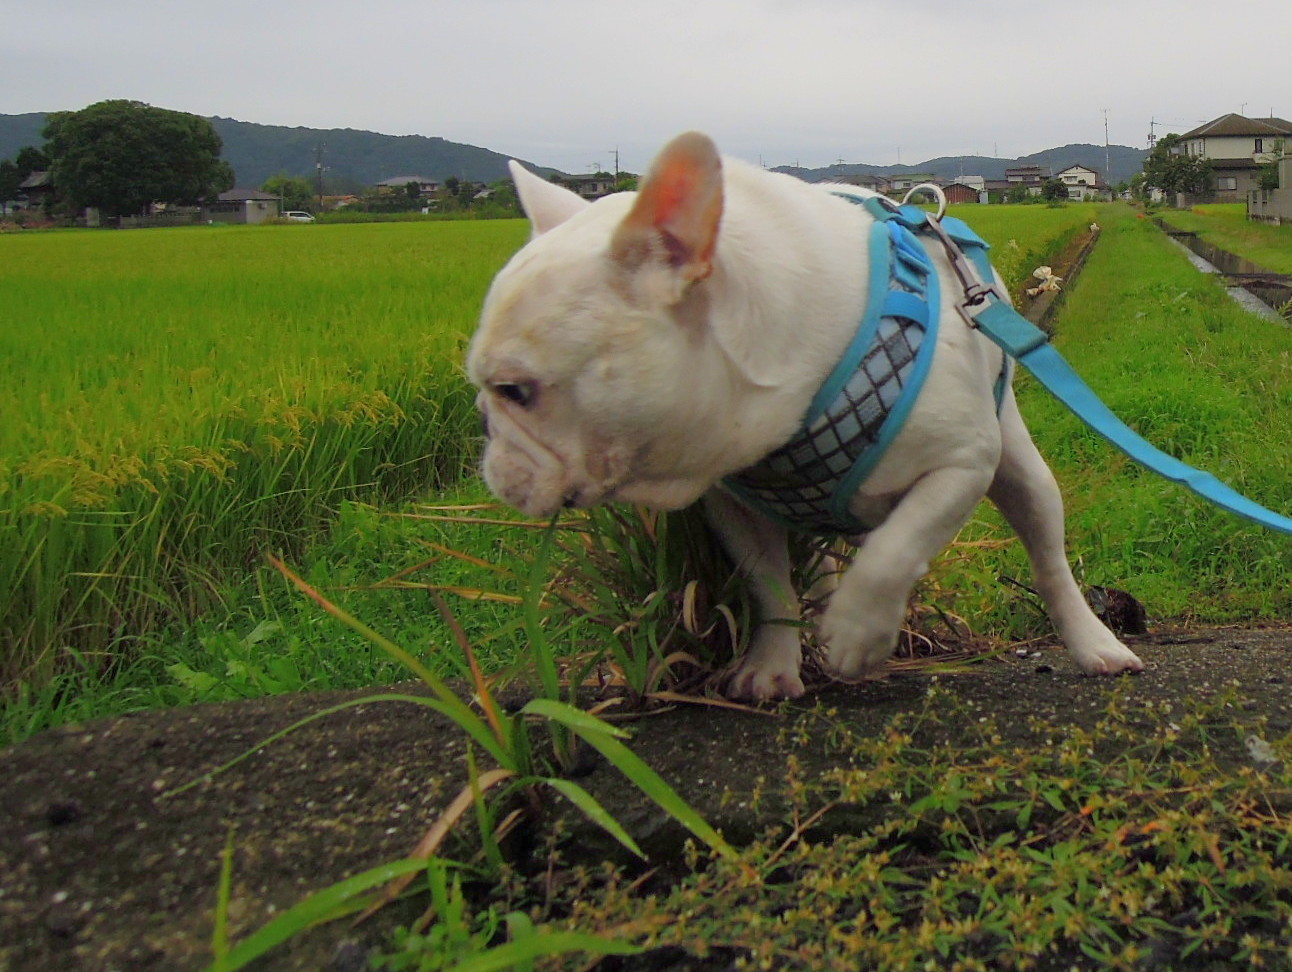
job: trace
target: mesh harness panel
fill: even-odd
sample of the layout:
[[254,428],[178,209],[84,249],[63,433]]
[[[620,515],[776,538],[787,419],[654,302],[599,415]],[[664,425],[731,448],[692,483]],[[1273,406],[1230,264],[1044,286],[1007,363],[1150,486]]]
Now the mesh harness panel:
[[[874,525],[862,522],[848,510],[849,502],[899,432],[927,376],[935,347],[940,310],[938,278],[923,246],[907,226],[919,224],[925,216],[918,208],[906,213],[880,198],[862,199],[839,192],[841,197],[866,208],[877,220],[870,228],[870,275],[867,306],[854,339],[813,400],[797,434],[754,466],[726,478],[723,484],[744,503],[799,532],[817,535],[863,534]],[[1008,378],[1006,369],[997,384],[998,404]],[[985,263],[985,244],[977,239]]]

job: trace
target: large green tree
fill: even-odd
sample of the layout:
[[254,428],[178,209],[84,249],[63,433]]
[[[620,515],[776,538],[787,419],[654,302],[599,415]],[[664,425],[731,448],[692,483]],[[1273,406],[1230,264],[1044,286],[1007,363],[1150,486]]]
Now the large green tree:
[[231,167],[220,158],[221,140],[207,119],[191,114],[156,108],[137,101],[112,100],[100,102],[78,111],[52,113],[43,132],[51,161],[52,179],[62,196],[76,208],[96,207],[108,216],[143,213],[153,201],[191,205],[231,187],[235,179]]
[[267,180],[261,187],[262,191],[280,196],[282,203],[282,210],[287,211],[296,211],[309,210],[312,206],[314,198],[314,189],[309,179],[299,176],[291,176],[282,171]]
[[1209,161],[1203,157],[1171,152],[1183,141],[1180,135],[1172,133],[1160,138],[1143,164],[1144,183],[1147,187],[1156,188],[1165,193],[1202,193],[1209,187],[1211,169]]

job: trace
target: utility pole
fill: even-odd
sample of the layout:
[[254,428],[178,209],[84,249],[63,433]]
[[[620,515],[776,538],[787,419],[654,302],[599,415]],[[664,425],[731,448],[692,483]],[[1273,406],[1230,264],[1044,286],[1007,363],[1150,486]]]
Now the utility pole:
[[614,173],[615,183],[617,184],[619,180],[619,150],[617,147],[610,151],[614,159]]
[[324,190],[323,179],[323,175],[325,168],[323,162],[324,154],[326,147],[326,143],[320,143],[316,148],[316,172],[317,182],[318,212],[322,213],[323,207],[323,196]]
[[1102,109],[1104,117],[1105,139],[1105,180],[1107,184],[1111,186],[1110,158],[1109,141],[1108,116],[1109,108]]

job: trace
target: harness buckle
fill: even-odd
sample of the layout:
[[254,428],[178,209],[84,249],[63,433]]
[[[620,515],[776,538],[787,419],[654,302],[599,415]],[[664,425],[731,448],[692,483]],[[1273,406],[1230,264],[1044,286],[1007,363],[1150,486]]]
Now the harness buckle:
[[970,327],[978,328],[977,315],[987,308],[989,298],[1002,299],[995,286],[982,280],[972,262],[959,245],[951,238],[942,225],[939,214],[927,214],[927,224],[941,243],[946,252],[952,268],[962,287],[965,299],[957,305],[957,310]]

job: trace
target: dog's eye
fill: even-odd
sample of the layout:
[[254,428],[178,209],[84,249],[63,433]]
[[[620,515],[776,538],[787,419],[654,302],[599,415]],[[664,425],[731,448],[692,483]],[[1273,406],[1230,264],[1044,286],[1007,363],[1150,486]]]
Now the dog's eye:
[[532,405],[535,397],[535,386],[531,383],[498,383],[493,386],[494,393],[523,408],[527,408]]

